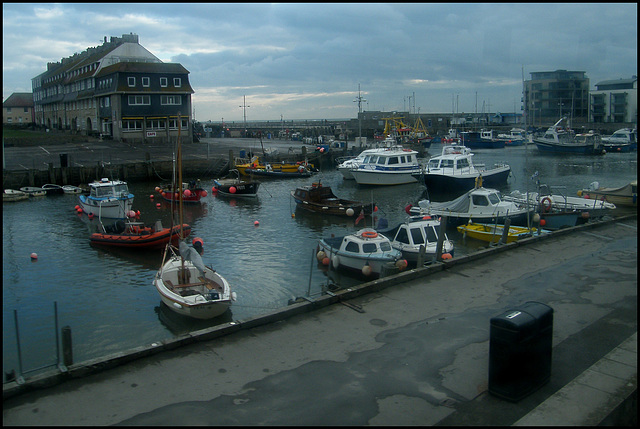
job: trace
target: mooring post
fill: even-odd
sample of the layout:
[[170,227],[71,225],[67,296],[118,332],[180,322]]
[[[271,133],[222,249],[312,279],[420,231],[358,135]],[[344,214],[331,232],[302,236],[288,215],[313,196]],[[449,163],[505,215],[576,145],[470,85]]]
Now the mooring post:
[[63,364],[67,367],[73,364],[72,340],[71,329],[69,325],[62,327],[62,342]]
[[441,217],[440,222],[438,238],[435,259],[437,261],[441,261],[442,257],[442,251],[443,243],[446,232],[446,226],[448,221],[448,217],[446,215]]

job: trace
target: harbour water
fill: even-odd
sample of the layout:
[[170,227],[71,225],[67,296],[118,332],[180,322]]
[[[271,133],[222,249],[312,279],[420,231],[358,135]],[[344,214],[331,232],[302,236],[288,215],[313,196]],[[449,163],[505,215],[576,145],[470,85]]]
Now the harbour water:
[[[74,362],[79,362],[159,341],[166,338],[225,322],[262,314],[284,306],[297,297],[316,296],[335,284],[343,288],[361,281],[345,276],[328,275],[314,260],[318,239],[331,234],[344,235],[372,222],[369,218],[354,226],[354,219],[327,218],[297,210],[289,192],[297,186],[320,181],[342,198],[375,202],[378,207],[377,218],[385,217],[391,225],[406,218],[405,206],[427,196],[425,188],[418,184],[383,187],[360,187],[352,181],[344,181],[336,169],[325,169],[310,179],[263,180],[257,199],[249,200],[207,196],[199,206],[186,206],[184,221],[192,226],[192,237],[201,237],[204,242],[204,261],[227,278],[238,297],[230,312],[212,321],[197,321],[177,315],[163,305],[151,282],[161,262],[162,252],[126,251],[90,247],[88,237],[96,222],[74,212],[78,196],[68,195],[38,197],[20,202],[3,204],[3,368],[5,373],[18,368],[15,321],[17,314],[23,371],[56,362],[56,336],[54,326],[54,301],[57,305],[59,327],[68,326],[72,329]],[[506,162],[512,166],[512,175],[502,192],[533,190],[536,182],[530,178],[537,172],[537,179],[570,196],[595,181],[609,187],[621,186],[637,178],[637,153],[613,153],[602,156],[563,156],[540,154],[534,146],[474,151],[474,161],[490,166],[497,162]],[[159,218],[166,227],[171,221],[167,204],[157,208],[158,196],[154,189],[160,183],[134,183],[129,186],[135,196],[134,206],[145,223],[152,224]],[[485,244],[465,239],[455,231],[448,231],[449,238],[454,240],[456,255],[464,255]],[[429,189],[429,197],[435,201],[456,197]],[[203,186],[210,192],[214,177],[201,178]],[[438,155],[441,145],[430,148],[430,155]],[[30,253],[38,253],[37,261],[31,261]]]

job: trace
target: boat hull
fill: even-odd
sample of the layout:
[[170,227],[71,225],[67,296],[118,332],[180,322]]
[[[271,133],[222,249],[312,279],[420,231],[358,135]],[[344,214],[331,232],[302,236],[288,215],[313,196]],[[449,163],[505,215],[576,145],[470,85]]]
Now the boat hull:
[[246,168],[242,174],[252,176],[256,176],[272,178],[305,178],[311,176],[311,172],[307,170],[290,172],[284,171],[280,171],[274,170],[270,171],[262,169]]
[[406,184],[417,183],[420,176],[420,171],[415,169],[407,171],[396,171],[398,172],[375,170],[370,170],[358,169],[351,172],[356,182],[360,185],[385,186],[399,185]]
[[567,144],[548,142],[536,139],[533,140],[540,152],[553,153],[578,154],[592,155],[595,154],[602,154],[602,147],[595,147],[591,144],[587,144],[583,145],[579,144]]
[[100,218],[119,219],[126,219],[128,213],[132,210],[133,202],[133,194],[128,194],[127,196],[122,198],[118,197],[112,197],[101,199],[96,199],[82,195],[79,196],[79,204],[84,212],[89,215],[99,216]]
[[[173,227],[173,229],[165,228],[161,231],[144,234],[127,233],[121,234],[93,233],[90,237],[90,245],[101,246],[138,249],[162,249],[170,242],[177,247],[179,239],[180,226],[178,225]],[[184,224],[182,229],[185,237],[189,236],[191,229],[190,225]]]
[[586,189],[578,191],[578,196],[590,199],[604,200],[611,203],[615,204],[616,206],[637,207],[637,180],[620,188],[610,188],[600,187],[594,190]]
[[218,195],[230,197],[257,197],[257,194],[260,183],[258,182],[238,182],[226,183],[223,181],[217,181],[216,179],[214,189],[216,189]]
[[[474,222],[473,224],[460,225],[457,227],[458,231],[468,237],[469,237],[491,243],[496,243],[501,240],[504,232],[504,224],[483,224]],[[514,242],[522,238],[529,237],[536,234],[539,234],[539,230],[535,228],[517,227],[511,226],[508,231],[506,243]]]
[[510,174],[511,170],[510,166],[504,165],[491,170],[481,171],[477,170],[471,173],[445,174],[425,172],[424,177],[424,182],[427,187],[434,190],[444,190],[448,191],[457,190],[462,190],[466,191],[475,187],[478,176],[482,176],[482,182],[483,186],[492,187],[499,187],[505,185]]

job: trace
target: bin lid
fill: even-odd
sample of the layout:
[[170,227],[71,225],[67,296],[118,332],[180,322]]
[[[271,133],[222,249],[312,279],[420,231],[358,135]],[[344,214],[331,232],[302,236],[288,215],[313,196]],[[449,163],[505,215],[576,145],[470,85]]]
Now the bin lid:
[[547,327],[552,327],[553,321],[553,309],[547,305],[537,302],[530,301],[516,308],[508,310],[498,316],[491,318],[490,322],[491,326],[502,329],[511,331],[521,337],[532,335]]

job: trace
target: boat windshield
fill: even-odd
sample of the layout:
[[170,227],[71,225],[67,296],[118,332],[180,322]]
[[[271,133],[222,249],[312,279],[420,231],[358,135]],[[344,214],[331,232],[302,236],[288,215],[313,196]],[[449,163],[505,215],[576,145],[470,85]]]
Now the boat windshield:
[[377,251],[377,247],[375,243],[365,243],[362,245],[362,249],[363,253],[374,253]]
[[128,193],[128,186],[129,185],[125,184],[114,185],[114,190],[115,194]]
[[498,204],[501,200],[501,199],[498,193],[492,193],[488,195],[489,200],[493,205]]
[[439,162],[441,161],[438,159],[430,159],[428,163],[428,168],[434,168],[434,169],[439,167]]

